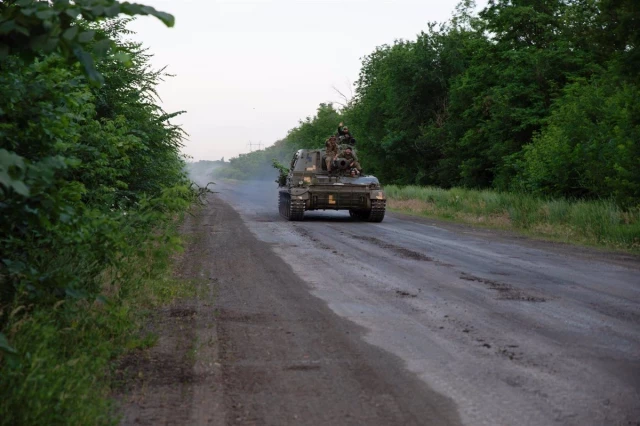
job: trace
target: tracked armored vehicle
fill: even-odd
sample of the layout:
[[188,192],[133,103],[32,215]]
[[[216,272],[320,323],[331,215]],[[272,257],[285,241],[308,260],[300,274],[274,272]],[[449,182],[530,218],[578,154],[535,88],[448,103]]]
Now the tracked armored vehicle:
[[353,219],[373,222],[381,222],[385,216],[386,196],[376,177],[372,176],[351,177],[349,163],[346,159],[339,158],[334,161],[331,173],[328,172],[324,158],[325,150],[319,149],[303,149],[297,151],[292,160],[291,167],[288,172],[281,170],[281,174],[278,180],[279,186],[279,210],[281,215],[290,221],[299,221],[303,219],[305,211],[316,210],[348,210]]

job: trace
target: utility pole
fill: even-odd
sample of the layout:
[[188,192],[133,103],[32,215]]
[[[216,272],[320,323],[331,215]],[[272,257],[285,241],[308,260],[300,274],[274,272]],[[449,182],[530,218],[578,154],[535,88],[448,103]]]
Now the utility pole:
[[257,146],[258,148],[256,149],[260,150],[263,144],[261,142],[257,143],[252,143],[251,141],[246,145],[250,147],[249,148],[250,152],[253,152],[253,146]]

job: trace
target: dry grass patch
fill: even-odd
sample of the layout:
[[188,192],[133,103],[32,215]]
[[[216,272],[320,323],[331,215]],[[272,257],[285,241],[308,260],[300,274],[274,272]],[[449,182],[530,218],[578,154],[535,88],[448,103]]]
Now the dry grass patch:
[[385,187],[389,208],[396,210],[467,223],[473,225],[521,231],[529,235],[546,238],[557,239],[568,242],[635,251],[640,248],[640,207],[623,209],[610,200],[582,200],[552,199],[521,193],[499,192],[488,190],[476,190],[461,188],[444,189],[433,187],[408,186],[403,187],[391,185]]
[[408,200],[388,199],[388,204],[389,208],[397,210],[408,211],[414,213],[433,213],[437,211],[437,209],[434,203],[418,200],[412,199]]
[[559,238],[560,240],[569,242],[577,239],[576,231],[569,226],[565,225],[544,223],[536,224],[531,228],[531,233],[536,236],[546,236],[555,238]]
[[479,215],[470,213],[458,212],[453,216],[457,219],[465,223],[474,224],[480,224],[489,226],[502,228],[509,229],[513,227],[510,219],[508,213],[484,215]]

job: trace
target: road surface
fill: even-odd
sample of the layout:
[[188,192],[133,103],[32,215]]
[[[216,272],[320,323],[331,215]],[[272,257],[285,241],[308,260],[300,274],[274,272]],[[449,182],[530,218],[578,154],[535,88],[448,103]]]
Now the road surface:
[[[191,326],[196,340],[214,342],[196,352],[195,379],[174,396],[183,402],[150,417],[143,407],[128,413],[125,423],[144,423],[150,419],[205,424],[337,424],[596,425],[637,425],[640,420],[640,262],[638,257],[535,241],[501,232],[476,229],[391,213],[380,224],[353,222],[346,212],[306,212],[305,222],[287,222],[278,215],[276,183],[254,182],[246,185],[218,185],[207,206],[187,221],[185,233],[195,236],[184,269],[207,280],[209,292],[198,301]],[[159,395],[169,388],[156,388]]]

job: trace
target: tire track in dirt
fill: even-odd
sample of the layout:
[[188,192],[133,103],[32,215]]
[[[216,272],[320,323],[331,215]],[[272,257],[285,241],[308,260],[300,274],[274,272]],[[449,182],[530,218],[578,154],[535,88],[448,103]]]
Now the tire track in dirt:
[[176,274],[184,285],[196,286],[196,297],[190,299],[177,301],[173,305],[153,312],[146,331],[158,336],[158,343],[151,348],[130,353],[118,363],[118,377],[122,384],[116,396],[122,416],[121,425],[198,424],[223,425],[225,415],[220,387],[220,373],[217,361],[217,338],[213,312],[215,278],[205,274],[206,264],[206,243],[218,233],[205,209],[196,209],[192,215],[187,215],[180,233],[188,240],[184,252],[177,261]]

